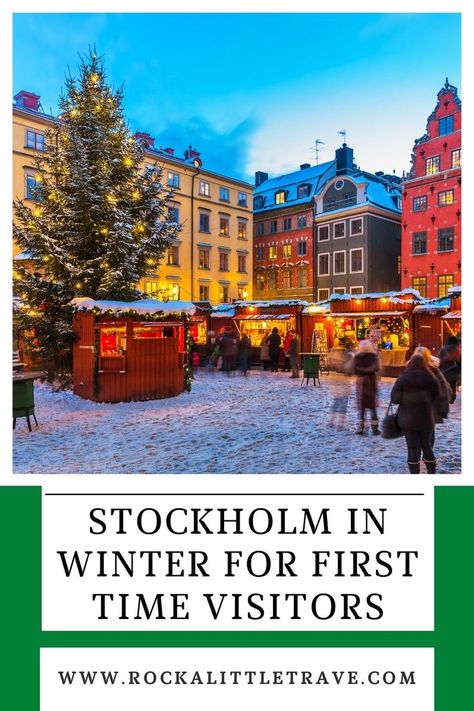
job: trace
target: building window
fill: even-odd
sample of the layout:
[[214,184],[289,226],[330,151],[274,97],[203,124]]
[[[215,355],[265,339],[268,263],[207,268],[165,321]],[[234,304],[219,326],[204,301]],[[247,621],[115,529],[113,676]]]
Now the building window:
[[275,193],[275,204],[281,204],[285,203],[285,191],[279,191]]
[[425,164],[426,168],[425,171],[426,175],[431,175],[436,174],[440,172],[440,156],[436,156],[426,159]]
[[272,290],[276,290],[277,288],[277,270],[273,269],[268,271],[268,288]]
[[297,197],[298,199],[302,198],[307,197],[309,196],[310,186],[307,184],[302,184],[304,185],[299,185],[297,189]]
[[338,251],[333,253],[333,274],[346,274],[346,251]]
[[364,293],[364,287],[362,286],[351,286],[350,289],[350,294],[353,295],[359,295]]
[[179,224],[179,208],[177,207],[170,207],[168,211],[168,220],[171,222]]
[[308,269],[306,268],[299,268],[297,271],[297,288],[306,288],[308,285]]
[[145,281],[144,286],[144,290],[147,295],[151,298],[155,298],[157,297],[158,289],[158,283],[155,281]]
[[345,287],[335,287],[333,290],[333,294],[345,294],[346,292],[346,291]]
[[241,239],[247,239],[247,222],[242,220],[238,220],[238,238]]
[[282,273],[282,288],[285,289],[290,289],[292,285],[291,282],[291,270],[287,269],[284,269]]
[[303,228],[307,226],[307,216],[305,215],[301,215],[297,216],[297,227],[299,228]]
[[180,183],[180,178],[179,174],[172,172],[168,172],[168,185],[175,188],[178,188]]
[[239,300],[243,300],[247,299],[248,294],[247,285],[241,285],[243,286],[238,286],[238,298]]
[[323,202],[323,210],[326,211],[334,210],[336,207],[336,199],[334,198],[329,198]]
[[325,241],[329,240],[329,225],[323,225],[325,226],[320,226],[318,229],[318,241]]
[[421,297],[426,298],[427,288],[427,277],[413,277],[412,282],[412,288],[415,289],[419,292]]
[[427,250],[427,234],[425,231],[413,233],[412,238],[412,254],[415,255],[426,254]]
[[199,216],[199,231],[209,233],[210,231],[210,219],[208,214],[206,213],[200,213]]
[[451,168],[460,168],[461,166],[461,151],[460,149],[456,149],[451,152]]
[[307,252],[307,243],[304,241],[300,241],[302,242],[298,242],[297,248],[297,252],[298,256],[306,256]]
[[222,303],[228,303],[229,299],[229,287],[226,285],[220,285],[219,288],[219,302]]
[[427,197],[427,195],[420,196],[413,198],[413,210],[414,212],[423,211],[427,209]]
[[454,115],[450,115],[439,119],[439,136],[447,135],[454,132]]
[[246,207],[248,198],[247,193],[241,192],[239,192],[238,195],[238,205]]
[[323,289],[318,289],[318,301],[325,301],[329,299],[329,289],[325,288]]
[[350,250],[350,273],[358,273],[363,272],[363,248],[359,248]]
[[221,215],[219,222],[219,235],[222,236],[228,237],[229,235],[229,218],[227,217],[222,217]]
[[230,196],[229,189],[225,187],[221,186],[220,185],[219,192],[219,200],[227,202],[231,201],[230,200]]
[[356,194],[353,190],[352,192],[344,193],[342,201],[342,205],[351,205],[356,203]]
[[329,257],[330,257],[329,253],[322,253],[324,254],[319,254],[318,259],[318,272],[319,276],[328,276],[330,272],[329,271]]
[[205,196],[210,197],[210,183],[206,181],[200,180],[199,185],[199,194]]
[[449,189],[451,190],[443,191],[438,193],[438,206],[446,206],[454,204],[454,189]]
[[209,250],[207,249],[199,249],[199,268],[204,269],[209,269],[210,263],[210,257]]
[[219,267],[220,271],[229,271],[229,254],[226,252],[220,252],[219,255]]
[[32,130],[26,129],[26,147],[34,150],[41,151],[45,150],[44,138],[44,134]]
[[173,245],[168,248],[167,263],[169,265],[179,265],[179,246],[175,245]]
[[343,222],[339,222],[334,224],[334,238],[341,238],[345,237],[345,223]]
[[283,244],[283,248],[282,246],[283,252],[283,257],[286,258],[291,257],[292,251],[292,245],[290,244]]
[[256,277],[256,290],[259,291],[263,291],[265,288],[265,278],[264,273],[260,272],[257,272]]
[[263,196],[256,196],[254,199],[254,209],[256,210],[261,209],[263,208],[264,200]]
[[179,300],[180,296],[180,287],[178,283],[170,283],[167,288],[167,294],[168,298],[170,301]]
[[265,233],[265,224],[264,222],[260,222],[256,224],[256,235],[259,236],[263,236]]
[[353,235],[357,235],[362,234],[362,218],[359,218],[351,220],[350,225],[350,234]]
[[31,173],[25,173],[25,198],[29,200],[34,201],[39,199],[38,192],[39,186],[38,181],[35,175]]
[[449,227],[445,228],[438,229],[438,252],[442,252],[453,251],[454,247],[454,227]]
[[259,260],[263,260],[264,258],[264,246],[262,245],[257,245],[256,250],[256,259]]
[[277,257],[277,246],[275,245],[270,245],[269,248],[269,258],[272,259],[276,259]]
[[272,220],[270,223],[270,233],[276,233],[277,231],[277,220]]
[[199,286],[199,300],[202,301],[209,301],[209,285],[205,285],[201,284]]
[[238,255],[238,272],[241,273],[246,273],[247,271],[247,259],[246,255]]
[[287,217],[289,218],[284,218],[283,223],[283,229],[286,230],[291,230],[292,226],[292,221],[291,217]]
[[442,298],[448,295],[448,290],[454,285],[454,274],[444,274],[438,276],[438,297]]

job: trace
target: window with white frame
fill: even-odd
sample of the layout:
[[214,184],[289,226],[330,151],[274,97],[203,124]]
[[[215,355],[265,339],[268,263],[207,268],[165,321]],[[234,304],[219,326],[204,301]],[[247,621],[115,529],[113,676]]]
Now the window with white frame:
[[341,238],[345,237],[345,222],[336,222],[338,223],[334,223],[334,239]]
[[41,151],[45,151],[44,134],[27,128],[26,133],[26,147],[34,150]]
[[364,293],[364,287],[362,286],[351,286],[350,289],[350,294],[356,295],[360,295]]
[[333,253],[333,274],[346,274],[346,251],[337,251]]
[[330,273],[330,253],[323,253],[318,255],[318,272],[319,276],[328,276]]
[[247,193],[241,192],[239,192],[238,195],[238,205],[241,206],[247,206]]
[[307,226],[307,216],[305,215],[298,215],[297,218],[297,227],[299,228],[303,228]]
[[318,228],[318,241],[328,241],[330,236],[329,233],[329,225],[323,225]]
[[345,287],[336,287],[334,288],[333,289],[333,294],[345,294],[346,292],[346,291]]
[[178,188],[180,184],[180,177],[177,173],[169,171],[168,174],[168,185],[175,188]]
[[363,248],[350,249],[350,273],[359,273],[363,272]]
[[222,201],[229,202],[230,200],[230,192],[228,188],[223,186],[220,186],[219,191],[219,200]]
[[362,234],[363,229],[362,226],[362,218],[357,218],[350,221],[350,232],[351,236],[358,235]]
[[283,190],[281,191],[277,191],[274,196],[275,200],[275,204],[281,204],[285,203],[286,197],[285,191]]
[[205,196],[210,197],[210,183],[206,181],[202,180],[200,180],[199,185],[199,194]]

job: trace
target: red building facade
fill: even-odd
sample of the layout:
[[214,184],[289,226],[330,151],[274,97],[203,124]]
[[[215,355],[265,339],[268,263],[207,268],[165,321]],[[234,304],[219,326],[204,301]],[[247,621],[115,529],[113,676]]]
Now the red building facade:
[[427,298],[444,297],[451,286],[461,285],[461,103],[456,88],[447,81],[438,94],[436,107],[428,119],[426,133],[415,141],[412,156],[412,170],[403,185],[402,214],[402,245],[401,268],[402,288],[414,288]]

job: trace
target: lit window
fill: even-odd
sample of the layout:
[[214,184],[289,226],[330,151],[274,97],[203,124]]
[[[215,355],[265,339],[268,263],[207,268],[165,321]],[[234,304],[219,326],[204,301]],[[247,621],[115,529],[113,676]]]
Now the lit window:
[[242,273],[246,273],[247,271],[247,266],[246,255],[238,255],[238,272]]
[[338,251],[333,253],[333,274],[345,274],[346,270],[346,251]]
[[208,182],[201,180],[199,184],[199,194],[205,196],[210,197],[210,186],[209,182]]
[[202,301],[208,301],[209,299],[209,286],[207,285],[200,284],[199,287],[199,300]]
[[461,166],[461,151],[462,150],[458,149],[451,152],[451,167],[454,168],[460,168]]
[[248,198],[247,194],[242,192],[239,192],[238,195],[238,205],[241,206],[247,206],[247,202]]
[[229,202],[230,199],[229,195],[230,197],[229,189],[221,186],[219,189],[219,200]]
[[298,249],[297,247],[298,255],[299,256],[305,256],[307,253],[307,243],[304,241],[302,241],[298,243]]
[[454,115],[450,115],[439,119],[439,136],[447,135],[454,132]]
[[276,259],[277,257],[277,246],[275,245],[270,245],[269,248],[269,258],[272,259]]
[[26,147],[34,150],[41,151],[45,150],[44,138],[44,134],[28,129],[26,132]]
[[263,291],[265,288],[265,278],[264,273],[260,272],[257,272],[256,277],[256,287],[257,291]]
[[229,299],[229,287],[226,285],[220,285],[219,290],[219,302],[222,303],[228,303]]
[[435,156],[427,159],[426,158],[425,165],[426,166],[425,171],[426,175],[431,175],[436,174],[440,172],[440,156]]
[[209,269],[210,259],[209,250],[205,249],[200,249],[199,252],[199,268],[204,269]]
[[284,244],[283,247],[283,257],[291,257],[292,252],[292,248],[291,244]]
[[446,206],[454,204],[454,189],[449,189],[451,190],[443,191],[438,193],[438,206]]
[[220,217],[219,224],[219,235],[228,237],[229,235],[229,218],[225,217]]
[[454,227],[444,228],[438,229],[438,252],[453,251],[454,247]]
[[454,284],[454,278],[453,274],[444,274],[438,276],[438,297],[441,298],[445,297],[448,293],[448,291]]
[[180,183],[180,178],[179,174],[172,172],[168,172],[168,185],[175,188],[178,188]]
[[238,220],[238,238],[241,239],[246,239],[247,237],[247,225],[246,221]]
[[318,274],[321,276],[329,276],[329,253],[325,253],[318,256]]
[[285,203],[285,191],[279,191],[275,193],[275,204],[281,204]]
[[173,245],[168,248],[167,264],[170,265],[179,265],[179,246]]
[[412,288],[417,290],[420,293],[421,297],[426,298],[427,290],[427,277],[414,277],[412,280]]
[[420,196],[413,198],[413,211],[417,212],[419,211],[423,211],[427,209],[427,195],[422,195],[424,196]]
[[412,238],[412,255],[426,254],[427,250],[427,233],[424,231],[418,232],[413,233]]

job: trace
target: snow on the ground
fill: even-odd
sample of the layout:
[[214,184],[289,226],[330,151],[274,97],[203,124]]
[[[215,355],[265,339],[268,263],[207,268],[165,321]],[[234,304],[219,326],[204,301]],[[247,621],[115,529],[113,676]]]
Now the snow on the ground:
[[[286,373],[251,371],[247,377],[198,371],[191,391],[170,399],[117,404],[95,403],[81,399],[70,392],[55,392],[47,385],[35,384],[36,410],[39,426],[29,433],[24,418],[19,419],[14,434],[14,473],[130,473],[273,473],[406,473],[406,452],[404,439],[386,440],[370,434],[356,436],[357,418],[354,382],[350,386],[351,392],[346,419],[341,429],[331,422],[333,399],[348,389],[349,381],[343,375],[322,376],[322,387],[310,385],[300,387],[300,380],[290,379]],[[458,397],[446,422],[437,426],[435,452],[441,473],[459,473],[461,458],[461,403]],[[380,384],[380,418],[385,413],[393,380],[385,377]]]

